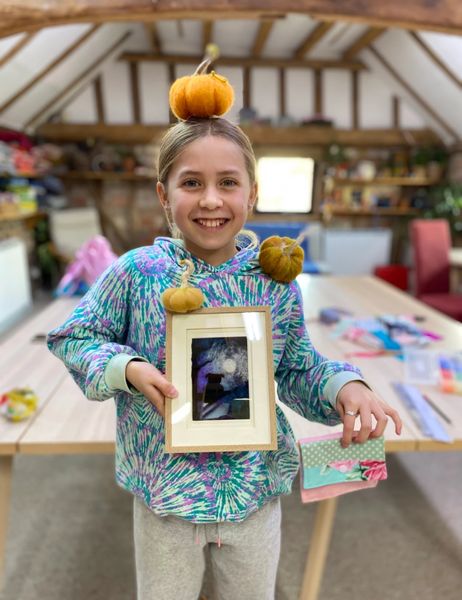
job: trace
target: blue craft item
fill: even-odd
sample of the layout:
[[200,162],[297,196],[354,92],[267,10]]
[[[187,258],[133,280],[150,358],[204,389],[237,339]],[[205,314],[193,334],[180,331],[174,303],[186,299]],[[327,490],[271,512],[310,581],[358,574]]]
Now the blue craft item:
[[420,391],[414,386],[397,382],[392,384],[400,398],[408,409],[413,419],[424,435],[437,441],[451,443],[453,440],[449,435],[446,429],[439,420],[435,412],[425,400]]

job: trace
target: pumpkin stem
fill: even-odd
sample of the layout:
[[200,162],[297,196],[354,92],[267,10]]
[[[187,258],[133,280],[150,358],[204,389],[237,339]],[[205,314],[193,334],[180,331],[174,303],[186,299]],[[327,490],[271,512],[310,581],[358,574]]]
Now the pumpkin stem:
[[193,272],[194,270],[194,265],[192,261],[188,259],[184,259],[179,262],[180,265],[186,265],[186,269],[185,270],[181,276],[181,288],[189,287],[189,278]]
[[211,62],[211,59],[208,57],[201,62],[197,68],[194,73],[194,75],[199,75],[205,73],[207,69]]
[[284,248],[284,253],[290,255],[295,247],[301,243],[309,234],[309,229],[307,226],[298,236],[295,240],[292,241],[289,245]]

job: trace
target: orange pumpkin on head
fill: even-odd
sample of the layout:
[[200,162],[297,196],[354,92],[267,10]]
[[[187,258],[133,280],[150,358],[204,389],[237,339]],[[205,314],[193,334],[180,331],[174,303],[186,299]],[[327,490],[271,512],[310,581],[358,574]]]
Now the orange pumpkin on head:
[[234,102],[234,91],[226,78],[219,75],[213,71],[209,73],[204,72],[210,63],[209,58],[201,63],[193,75],[181,77],[172,84],[169,94],[169,102],[172,111],[177,118],[185,120],[191,117],[205,118],[213,116],[219,116],[227,112]]

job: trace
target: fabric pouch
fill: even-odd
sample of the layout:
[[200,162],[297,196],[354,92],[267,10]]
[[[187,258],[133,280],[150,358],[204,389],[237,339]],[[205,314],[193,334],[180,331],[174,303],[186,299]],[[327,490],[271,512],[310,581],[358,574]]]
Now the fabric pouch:
[[302,502],[306,503],[326,499],[361,489],[376,487],[378,481],[387,479],[387,470],[385,460],[384,437],[370,439],[362,444],[351,443],[348,448],[343,448],[340,443],[342,432],[322,436],[300,439],[299,444],[301,453],[300,484]]

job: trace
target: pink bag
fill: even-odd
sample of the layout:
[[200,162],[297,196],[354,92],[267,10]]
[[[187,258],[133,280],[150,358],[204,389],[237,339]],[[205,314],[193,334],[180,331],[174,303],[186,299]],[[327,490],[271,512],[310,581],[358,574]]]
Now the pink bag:
[[75,260],[68,266],[64,275],[58,285],[56,292],[56,296],[71,296],[85,293],[101,274],[117,259],[117,255],[113,252],[110,243],[104,236],[98,235],[85,242],[76,253]]
[[357,490],[376,487],[379,481],[387,478],[383,437],[368,440],[363,444],[350,444],[349,448],[345,449],[340,445],[341,432],[298,440],[301,453],[300,484],[301,498],[303,503],[312,502],[334,497]]

